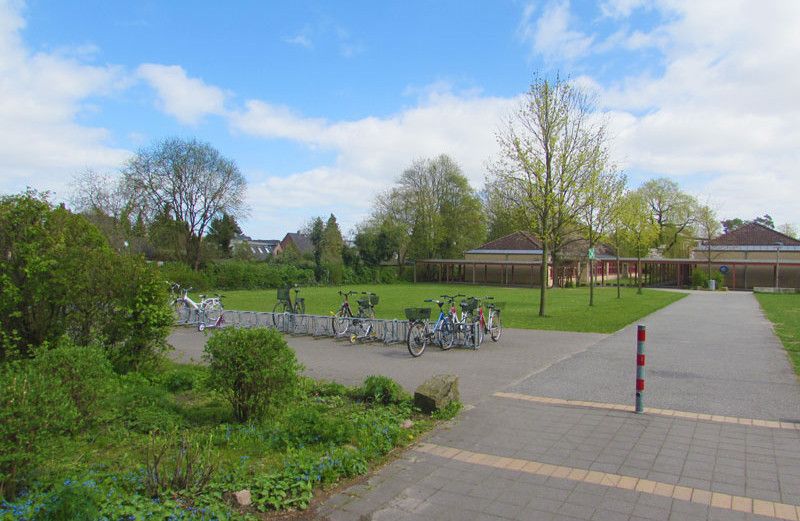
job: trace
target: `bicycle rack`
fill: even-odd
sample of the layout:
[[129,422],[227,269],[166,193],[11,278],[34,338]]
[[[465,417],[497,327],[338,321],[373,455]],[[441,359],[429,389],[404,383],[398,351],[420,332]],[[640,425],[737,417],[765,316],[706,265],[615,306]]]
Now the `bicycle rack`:
[[[406,320],[390,319],[368,319],[357,317],[348,317],[344,319],[350,323],[344,334],[336,334],[333,330],[333,317],[321,315],[264,312],[233,310],[223,310],[224,327],[234,327],[251,328],[260,327],[275,328],[283,333],[299,336],[310,336],[318,338],[350,339],[352,332],[352,323],[359,320],[371,322],[372,330],[369,338],[361,340],[379,341],[387,345],[405,342],[410,323]],[[467,326],[468,330],[458,331],[455,345],[467,349],[479,349],[475,342],[478,337],[478,330],[480,326],[477,322]],[[175,325],[197,327],[197,320],[192,320],[190,315],[190,321]]]

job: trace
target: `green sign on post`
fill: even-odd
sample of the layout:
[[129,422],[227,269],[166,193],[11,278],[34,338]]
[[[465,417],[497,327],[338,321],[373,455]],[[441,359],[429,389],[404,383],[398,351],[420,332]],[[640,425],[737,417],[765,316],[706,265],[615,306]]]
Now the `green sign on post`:
[[595,253],[595,249],[593,248],[589,248],[588,251],[588,259],[593,260],[596,258]]

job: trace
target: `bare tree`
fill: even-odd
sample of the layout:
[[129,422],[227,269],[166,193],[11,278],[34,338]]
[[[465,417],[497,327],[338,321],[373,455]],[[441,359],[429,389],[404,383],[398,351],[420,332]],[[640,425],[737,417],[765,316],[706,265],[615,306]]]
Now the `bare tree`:
[[137,204],[151,216],[165,213],[181,224],[186,241],[185,261],[197,270],[201,262],[201,240],[212,219],[226,213],[232,217],[242,217],[247,212],[244,200],[246,188],[245,179],[234,162],[221,156],[219,152],[208,144],[196,141],[173,138],[157,143],[149,148],[140,150],[128,163],[123,171],[125,184],[132,194]]
[[710,205],[702,205],[697,208],[695,215],[695,219],[699,235],[698,239],[702,240],[706,247],[707,261],[707,275],[711,280],[711,264],[712,258],[711,241],[720,233],[721,227],[721,221],[719,221],[715,211]]
[[554,244],[561,244],[565,236],[575,228],[584,199],[583,194],[591,169],[595,167],[603,151],[606,138],[604,125],[592,121],[593,101],[586,92],[556,76],[555,80],[535,79],[520,106],[497,136],[500,152],[499,157],[492,166],[493,181],[524,210],[520,213],[528,217],[530,229],[541,239],[543,249],[540,276],[541,282],[539,316],[545,316],[547,287],[549,282],[548,261]]

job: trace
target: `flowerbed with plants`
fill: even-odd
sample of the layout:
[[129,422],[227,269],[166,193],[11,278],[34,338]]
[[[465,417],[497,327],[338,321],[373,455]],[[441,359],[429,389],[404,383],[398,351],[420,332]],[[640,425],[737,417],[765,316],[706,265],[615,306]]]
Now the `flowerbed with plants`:
[[[357,388],[303,378],[293,352],[276,330],[247,330],[230,328],[215,332],[206,349],[207,367],[178,365],[163,362],[148,369],[117,375],[101,347],[77,346],[67,341],[30,359],[6,363],[0,376],[0,493],[0,520],[76,519],[141,520],[152,519],[256,519],[266,512],[307,508],[315,491],[364,472],[396,447],[410,443],[437,420],[415,411],[407,394],[398,384],[383,376],[370,376]],[[238,505],[232,494],[247,489],[253,502],[247,506]],[[453,416],[459,409],[455,405],[438,417]]]

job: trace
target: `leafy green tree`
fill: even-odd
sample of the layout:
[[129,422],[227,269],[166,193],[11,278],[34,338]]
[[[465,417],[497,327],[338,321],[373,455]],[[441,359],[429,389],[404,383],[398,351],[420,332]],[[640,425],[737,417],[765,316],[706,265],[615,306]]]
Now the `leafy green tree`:
[[763,216],[754,218],[751,222],[765,226],[769,228],[775,229],[775,224],[773,218],[768,214],[764,214]]
[[[618,205],[624,191],[626,180],[625,176],[612,169],[608,170],[592,169],[589,174],[589,178],[585,188],[585,202],[581,206],[581,224],[590,249],[594,249],[602,237],[606,235],[608,229],[616,215]],[[588,260],[589,270],[589,305],[594,306],[594,259],[590,256]],[[602,167],[606,162],[604,156],[598,166]]]
[[696,221],[698,232],[698,238],[702,240],[706,247],[707,261],[707,273],[709,280],[712,277],[711,268],[712,255],[711,242],[720,232],[721,224],[713,208],[708,205],[702,205],[697,209],[696,216]]
[[323,232],[321,244],[321,252],[322,262],[328,271],[331,282],[335,284],[341,283],[343,275],[343,259],[342,255],[344,247],[344,241],[335,216],[331,214],[326,222]]
[[723,228],[724,233],[728,233],[746,224],[746,221],[742,220],[742,219],[737,217],[737,218],[728,219],[721,221]]
[[324,269],[322,263],[322,255],[324,232],[324,225],[321,217],[315,217],[308,227],[308,234],[313,246],[313,251],[315,278],[317,282],[321,282],[324,277]]
[[644,194],[637,190],[626,194],[621,202],[618,215],[619,225],[622,232],[622,240],[629,252],[632,252],[637,259],[637,293],[642,294],[642,270],[641,259],[646,256],[650,248],[659,237],[659,229],[657,225],[651,218],[651,208]]
[[369,222],[357,232],[354,240],[355,244],[358,249],[359,255],[362,260],[367,266],[374,267],[392,258],[392,256],[398,249],[395,238],[391,234],[387,227],[379,223]]
[[666,178],[658,178],[647,181],[638,190],[646,202],[651,213],[650,217],[658,227],[657,245],[662,249],[665,254],[677,257],[682,257],[686,255],[685,248],[681,248],[681,243],[685,246],[692,244],[692,238],[695,234],[693,228],[696,221],[699,204],[694,197],[682,191],[676,182]]
[[[486,232],[485,219],[480,199],[456,163],[445,154],[433,159],[416,160],[400,177],[395,187],[378,197],[373,218],[392,237],[392,241],[399,249],[398,262],[402,262],[407,254],[415,258],[448,258],[459,257],[467,249],[483,242]],[[403,235],[409,237],[408,241],[403,241]]]
[[221,217],[217,217],[212,220],[209,226],[209,230],[206,239],[216,245],[224,256],[228,257],[232,255],[231,242],[237,235],[243,233],[234,217],[224,212]]
[[592,119],[593,103],[588,94],[567,81],[557,77],[554,81],[536,78],[518,108],[498,134],[497,139],[500,149],[499,157],[492,166],[493,182],[497,194],[506,197],[508,207],[517,206],[522,223],[541,240],[543,252],[540,273],[541,286],[539,304],[539,316],[545,316],[548,279],[548,260],[575,230],[582,205],[585,201],[584,192],[591,170],[600,168],[599,163],[605,150],[606,132],[603,124],[594,123]]
[[30,356],[38,346],[49,346],[65,335],[81,346],[96,343],[103,345],[115,366],[122,371],[139,366],[151,360],[166,348],[165,339],[172,321],[167,302],[166,287],[156,271],[139,256],[121,255],[113,250],[98,229],[82,216],[74,214],[62,206],[53,207],[44,195],[28,193],[0,198],[0,337],[0,360]]

